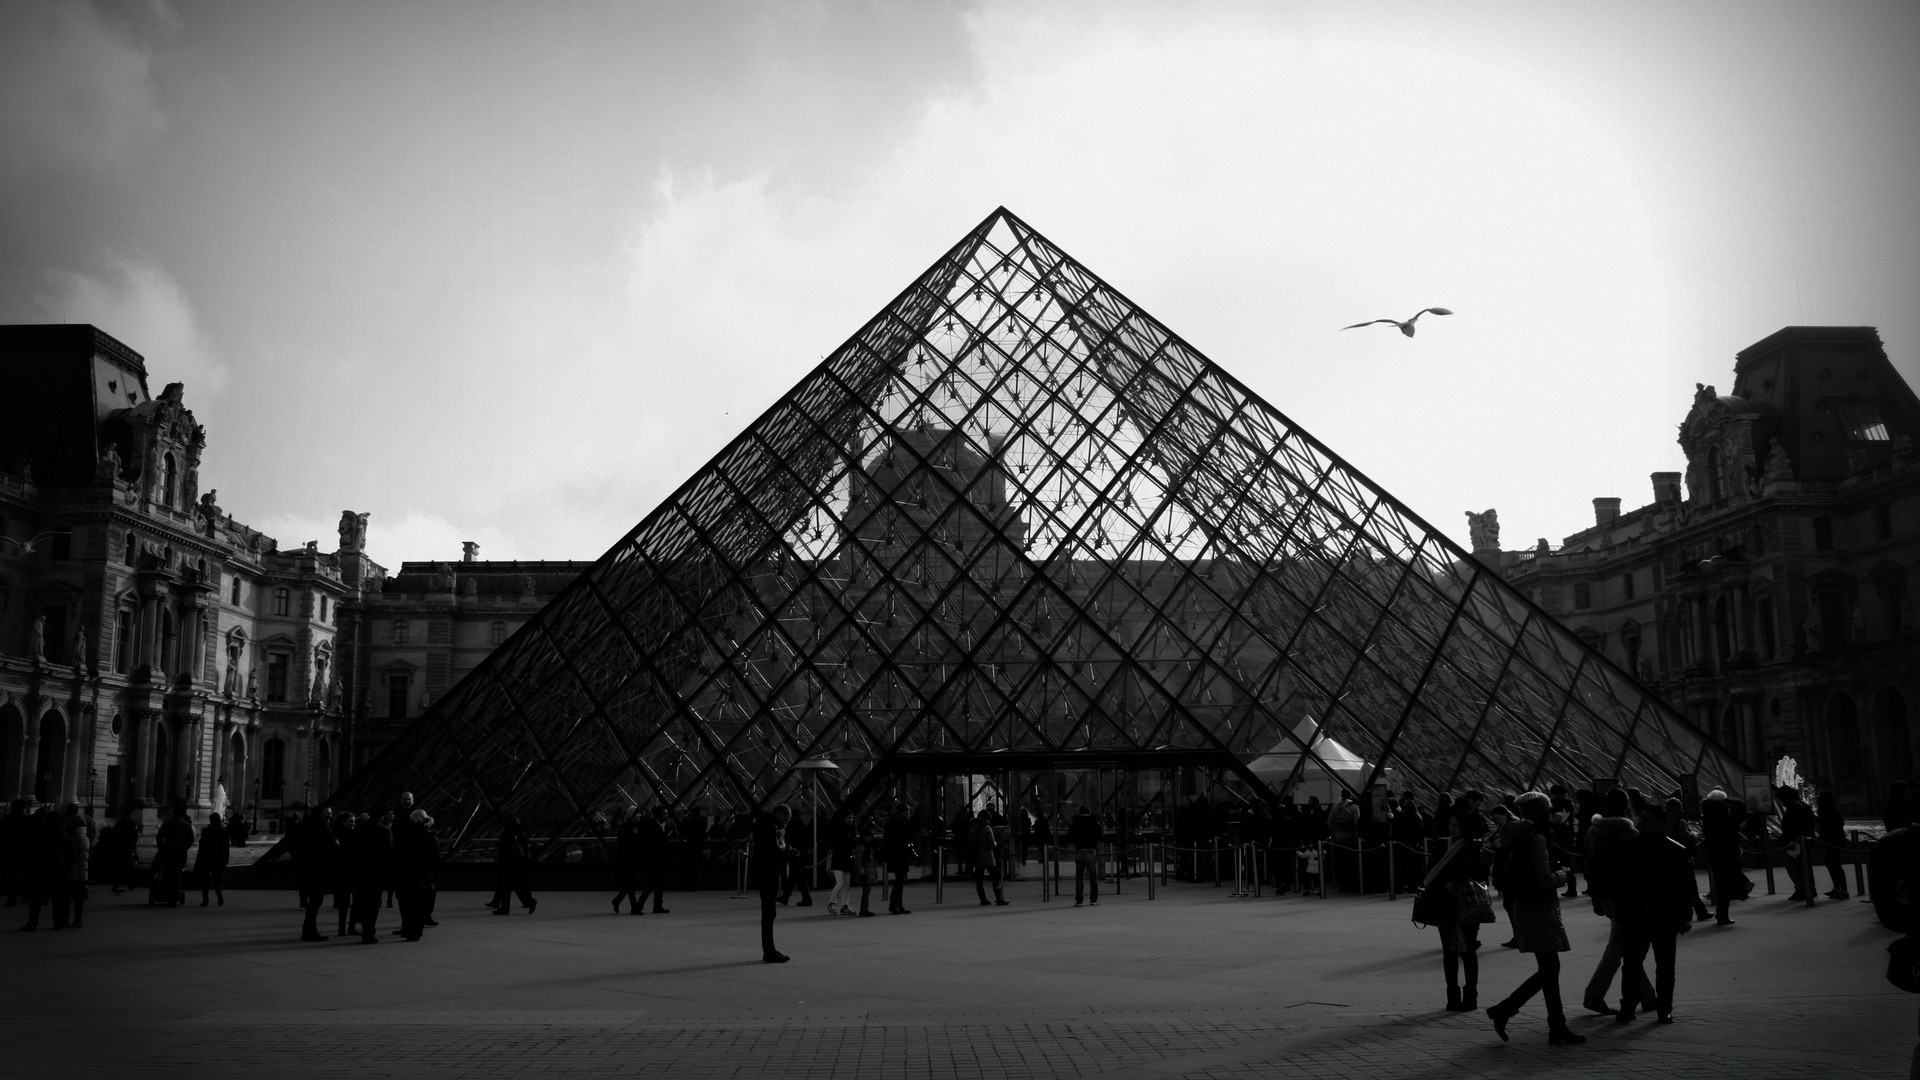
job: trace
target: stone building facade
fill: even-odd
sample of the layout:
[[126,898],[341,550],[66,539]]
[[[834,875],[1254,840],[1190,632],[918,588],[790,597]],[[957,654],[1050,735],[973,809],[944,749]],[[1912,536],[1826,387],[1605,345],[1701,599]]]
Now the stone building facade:
[[349,678],[361,692],[356,696],[353,761],[357,765],[372,759],[401,731],[592,564],[587,562],[521,561],[480,561],[477,544],[468,542],[460,562],[405,562],[397,573],[367,590],[344,630],[355,643],[357,659]]
[[1865,327],[1787,327],[1738,353],[1730,392],[1701,385],[1678,432],[1686,471],[1652,474],[1653,502],[1623,514],[1618,498],[1595,498],[1595,523],[1552,546],[1543,538],[1532,551],[1501,551],[1485,515],[1474,515],[1476,555],[1499,564],[1509,581],[1760,771],[1790,755],[1805,777],[1857,812],[1878,809],[1890,782],[1916,776],[1916,713],[1920,703],[1920,627],[1912,601],[1920,579],[1920,401],[1888,359],[1875,329]]
[[0,326],[0,798],[82,803],[92,814],[153,816],[156,807],[177,801],[204,810],[223,798],[273,825],[283,809],[320,801],[341,781],[348,751],[339,627],[367,586],[377,587],[385,572],[363,552],[365,516],[345,514],[341,550],[325,553],[313,542],[292,551],[223,513],[201,474],[207,439],[175,382],[152,396],[142,356],[91,325]]

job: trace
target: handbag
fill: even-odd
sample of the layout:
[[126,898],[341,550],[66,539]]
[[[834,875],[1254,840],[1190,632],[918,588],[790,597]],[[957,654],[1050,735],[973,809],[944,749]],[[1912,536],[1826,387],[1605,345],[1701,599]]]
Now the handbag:
[[1489,889],[1485,884],[1472,880],[1455,883],[1454,888],[1459,910],[1459,921],[1464,924],[1488,924],[1494,921]]
[[1436,926],[1456,921],[1459,911],[1458,902],[1452,892],[1444,887],[1428,887],[1416,894],[1410,920],[1420,926]]
[[1909,937],[1901,937],[1888,945],[1889,959],[1887,974],[1888,981],[1900,989],[1912,993],[1920,993],[1920,943]]

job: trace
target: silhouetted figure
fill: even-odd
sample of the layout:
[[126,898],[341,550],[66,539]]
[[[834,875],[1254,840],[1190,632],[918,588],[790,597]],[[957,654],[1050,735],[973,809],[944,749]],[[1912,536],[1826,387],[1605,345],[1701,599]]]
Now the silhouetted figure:
[[1701,806],[1701,824],[1703,853],[1708,867],[1710,888],[1714,903],[1716,924],[1723,926],[1734,925],[1727,912],[1731,903],[1745,898],[1748,881],[1741,868],[1740,825],[1734,807],[1723,790],[1715,789],[1703,798]]
[[1818,796],[1817,835],[1834,888],[1825,894],[1830,899],[1842,900],[1850,897],[1845,875],[1845,851],[1847,843],[1844,818],[1831,791],[1822,790]]
[[377,924],[387,880],[393,866],[393,836],[389,823],[393,812],[385,810],[379,819],[370,818],[356,827],[349,853],[349,859],[353,884],[351,920],[359,929],[361,944],[378,943]]
[[914,854],[914,829],[905,804],[895,806],[884,827],[881,845],[881,855],[891,881],[889,896],[889,913],[894,914],[912,914],[903,904],[904,885]]
[[415,809],[396,828],[391,886],[397,901],[401,922],[399,933],[406,941],[419,941],[426,925],[435,888],[439,853],[437,841],[432,831],[434,821],[423,809]]
[[55,928],[81,929],[84,907],[89,895],[87,890],[91,845],[87,821],[81,814],[78,804],[69,803],[61,817],[57,819],[57,838],[62,847],[64,875],[53,901],[53,924]]
[[774,947],[773,926],[776,915],[776,899],[782,876],[787,869],[789,854],[786,848],[786,832],[792,813],[788,805],[778,804],[755,820],[752,833],[749,869],[756,881],[761,903],[761,939],[764,963],[784,963],[790,959]]
[[495,915],[505,916],[511,914],[511,901],[516,895],[529,915],[537,908],[537,901],[530,892],[531,855],[517,819],[510,815],[503,815],[496,851],[496,890],[489,905]]
[[[1639,812],[1639,833],[1624,843],[1610,872],[1615,873],[1614,899],[1625,936],[1623,987],[1627,989],[1617,1018],[1622,1024],[1631,1020],[1636,1007],[1656,1009],[1660,1024],[1672,1023],[1676,939],[1690,927],[1688,916],[1696,893],[1694,873],[1686,849],[1668,834],[1671,807],[1649,800]],[[1649,948],[1654,953],[1656,968],[1652,1001],[1644,995],[1644,960]]]
[[[997,905],[1005,906],[1010,902],[1005,899],[1002,889],[1001,852],[995,826],[990,818],[983,814],[974,820],[967,845],[973,868],[973,878],[981,906]],[[987,899],[985,883],[991,880],[994,896],[992,902]]]
[[1079,907],[1090,889],[1090,904],[1099,904],[1099,860],[1098,849],[1105,833],[1100,821],[1085,804],[1081,804],[1069,824],[1067,836],[1069,846],[1073,848],[1075,867],[1075,906]]
[[[28,905],[28,918],[21,931],[34,931],[38,929],[43,906],[62,889],[66,876],[66,857],[57,822],[46,807],[42,806],[26,820],[27,825],[20,834],[21,846],[18,853],[20,872],[19,887]],[[55,928],[65,928],[56,921]]]
[[1782,839],[1786,846],[1786,865],[1794,890],[1789,901],[1808,901],[1813,899],[1816,885],[1811,878],[1811,846],[1817,834],[1817,821],[1813,813],[1805,804],[1798,790],[1790,786],[1783,785],[1776,789],[1776,799],[1780,808]]
[[199,877],[202,896],[201,907],[208,906],[210,892],[218,898],[218,906],[224,906],[224,875],[228,867],[230,851],[225,825],[219,815],[212,813],[202,831],[194,862],[194,873]]
[[[338,874],[339,846],[335,838],[327,809],[317,809],[307,816],[295,837],[292,849],[296,862],[297,888],[304,915],[301,941],[314,942],[328,940],[318,929],[317,922],[319,913]],[[342,912],[341,929],[344,935],[346,913]]]
[[627,810],[616,831],[614,869],[615,881],[620,890],[612,899],[612,911],[618,915],[623,900],[629,902],[629,914],[642,914],[638,898],[641,890],[642,843],[641,830],[643,818],[638,807]]
[[654,914],[671,913],[663,905],[665,887],[672,860],[672,851],[667,810],[664,806],[656,806],[648,817],[638,824],[641,890],[633,902],[633,911],[641,911],[651,896]]
[[160,827],[156,836],[157,851],[153,866],[154,880],[148,903],[176,907],[184,902],[181,886],[189,852],[194,845],[195,835],[191,824],[187,821],[185,807],[177,804],[170,809],[168,819]]

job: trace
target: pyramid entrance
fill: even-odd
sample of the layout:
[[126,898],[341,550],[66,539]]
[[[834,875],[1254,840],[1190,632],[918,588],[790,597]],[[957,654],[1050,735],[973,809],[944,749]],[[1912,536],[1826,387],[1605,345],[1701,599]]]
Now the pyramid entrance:
[[1320,764],[1316,730],[1364,764],[1324,773],[1433,796],[1472,787],[1498,792],[1610,776],[1653,793],[1736,782],[1741,764],[1319,441],[1003,208],[966,235],[353,778],[334,802],[367,806],[409,790],[468,841],[511,812],[540,836],[593,834],[616,806],[700,804],[714,816],[780,801],[867,804],[904,790],[893,777],[1101,769],[1210,769],[1248,793],[1274,795],[1290,781],[1249,765],[1292,743],[1301,774]]

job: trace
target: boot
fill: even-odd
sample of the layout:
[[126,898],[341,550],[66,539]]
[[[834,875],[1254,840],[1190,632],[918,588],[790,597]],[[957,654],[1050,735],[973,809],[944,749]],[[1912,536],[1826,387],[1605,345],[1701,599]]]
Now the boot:
[[1575,1033],[1565,1026],[1558,1026],[1549,1028],[1548,1039],[1549,1045],[1576,1045],[1583,1044],[1587,1041],[1585,1037]]
[[1469,950],[1461,955],[1464,978],[1462,992],[1462,1011],[1469,1012],[1477,1010],[1477,954]]
[[223,890],[215,890],[216,906],[224,906],[224,894]]

